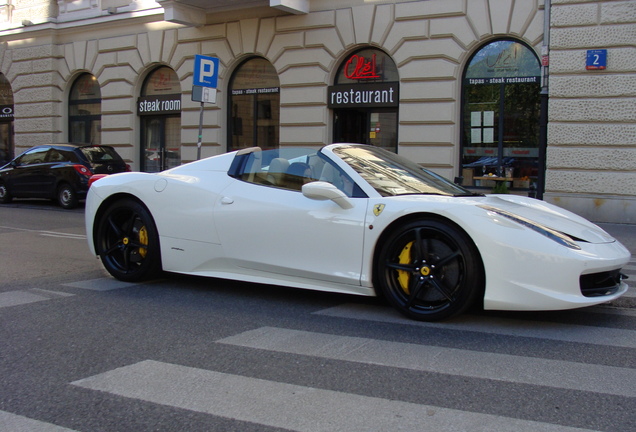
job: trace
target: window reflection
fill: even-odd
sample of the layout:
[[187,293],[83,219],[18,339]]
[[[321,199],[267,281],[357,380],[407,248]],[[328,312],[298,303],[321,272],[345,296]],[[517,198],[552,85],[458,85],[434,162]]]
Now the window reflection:
[[278,74],[270,62],[262,58],[252,58],[243,63],[233,75],[230,85],[229,110],[231,117],[229,121],[229,136],[228,151],[257,146],[266,149],[278,148],[279,144],[280,103]]
[[350,166],[382,196],[390,196],[414,194],[429,194],[455,196],[472,194],[466,190],[406,159],[386,150],[370,146],[347,146],[335,148],[334,152]]
[[540,66],[537,58],[533,51],[521,43],[511,40],[499,40],[486,45],[474,55],[466,69],[463,90],[462,174],[466,185],[485,186],[490,178],[505,178],[507,185],[526,188],[538,178],[540,93]]
[[69,101],[69,141],[74,143],[101,144],[101,93],[100,86],[96,78],[90,74],[86,73],[79,76],[74,82],[70,92]]

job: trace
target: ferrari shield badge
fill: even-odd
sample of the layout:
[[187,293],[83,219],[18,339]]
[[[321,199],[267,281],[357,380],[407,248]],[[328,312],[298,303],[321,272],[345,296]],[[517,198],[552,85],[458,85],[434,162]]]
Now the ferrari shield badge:
[[385,204],[376,204],[373,208],[373,212],[376,217],[380,215],[383,211],[385,207]]

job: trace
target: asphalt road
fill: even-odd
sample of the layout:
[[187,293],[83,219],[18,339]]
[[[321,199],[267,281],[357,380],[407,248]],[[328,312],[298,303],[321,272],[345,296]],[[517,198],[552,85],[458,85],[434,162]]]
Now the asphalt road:
[[[97,259],[88,255],[81,209],[66,212],[45,202],[21,202],[0,208],[0,432],[35,431],[306,431],[636,431],[636,310],[624,303],[564,312],[538,313],[476,313],[435,324],[409,322],[379,300],[217,280],[172,276],[144,284],[121,283],[107,276]],[[630,271],[636,274],[636,262],[630,263]]]

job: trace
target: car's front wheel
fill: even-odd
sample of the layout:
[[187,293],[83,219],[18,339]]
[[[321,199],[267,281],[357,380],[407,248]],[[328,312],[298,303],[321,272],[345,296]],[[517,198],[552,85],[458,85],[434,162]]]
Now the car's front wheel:
[[161,271],[161,263],[158,233],[153,218],[145,207],[135,200],[129,199],[123,199],[110,205],[98,218],[95,246],[104,266],[111,275],[120,280],[134,282],[150,279],[159,275]]
[[0,203],[4,204],[7,203],[11,202],[12,198],[4,182],[0,182]]
[[483,267],[477,250],[471,239],[460,229],[445,221],[424,219],[410,222],[392,232],[381,246],[376,263],[376,282],[387,300],[400,312],[410,318],[422,321],[434,321],[448,318],[461,313],[474,303],[483,286]]
[[78,206],[78,199],[75,190],[68,184],[64,183],[59,186],[57,192],[57,200],[60,206],[65,209],[72,209]]

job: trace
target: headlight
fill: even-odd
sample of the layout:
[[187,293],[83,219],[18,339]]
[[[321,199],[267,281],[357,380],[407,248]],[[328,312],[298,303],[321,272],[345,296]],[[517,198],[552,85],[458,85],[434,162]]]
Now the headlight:
[[479,207],[485,210],[502,216],[530,229],[566,247],[576,250],[580,250],[582,248],[575,243],[574,239],[566,234],[540,224],[518,215],[493,207],[485,205],[479,205]]

